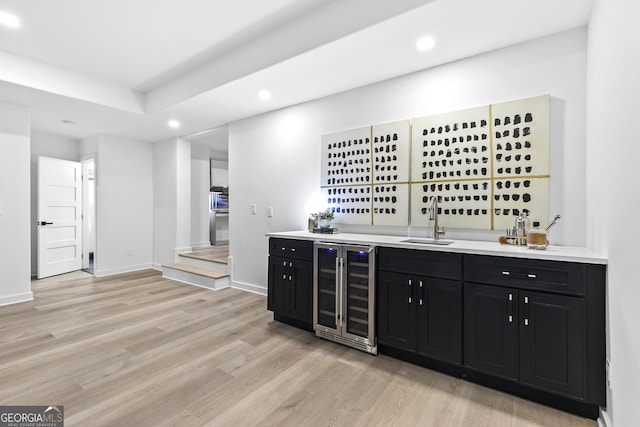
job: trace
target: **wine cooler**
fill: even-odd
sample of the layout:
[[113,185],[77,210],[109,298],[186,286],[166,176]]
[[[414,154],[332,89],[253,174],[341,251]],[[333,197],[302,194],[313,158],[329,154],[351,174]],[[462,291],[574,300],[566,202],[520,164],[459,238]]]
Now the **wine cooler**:
[[374,248],[366,246],[346,245],[323,242],[315,242],[314,247],[313,319],[314,329],[317,336],[350,346],[377,355],[375,331],[375,311]]

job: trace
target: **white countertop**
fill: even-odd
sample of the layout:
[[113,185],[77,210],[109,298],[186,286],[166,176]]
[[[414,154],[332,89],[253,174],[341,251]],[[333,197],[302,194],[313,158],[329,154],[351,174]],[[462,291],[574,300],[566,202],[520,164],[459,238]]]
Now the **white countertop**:
[[421,239],[417,237],[346,233],[328,234],[313,233],[306,231],[268,232],[267,237],[273,237],[328,242],[356,244],[435,251],[484,255],[503,256],[518,258],[549,260],[574,262],[594,264],[608,264],[607,258],[593,250],[582,247],[561,246],[551,245],[545,250],[535,250],[529,249],[525,246],[503,245],[497,242],[448,239],[442,240],[453,240],[452,245],[438,245],[402,242],[411,238]]

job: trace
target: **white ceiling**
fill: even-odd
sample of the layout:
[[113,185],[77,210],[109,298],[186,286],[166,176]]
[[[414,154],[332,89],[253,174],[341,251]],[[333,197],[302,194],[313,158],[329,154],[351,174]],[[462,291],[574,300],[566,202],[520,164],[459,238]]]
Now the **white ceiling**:
[[[149,141],[200,133],[199,142],[206,141],[206,131],[243,118],[292,105],[587,24],[593,0],[335,0],[180,0],[0,0],[0,11],[15,13],[21,21],[21,29],[0,28],[0,101],[31,108],[32,131],[80,139],[99,133]],[[417,38],[431,34],[438,44],[432,51],[419,53],[414,46]],[[260,89],[272,90],[274,98],[265,102],[256,97]],[[166,125],[171,117],[183,122],[177,131]],[[220,141],[219,132],[211,132]]]

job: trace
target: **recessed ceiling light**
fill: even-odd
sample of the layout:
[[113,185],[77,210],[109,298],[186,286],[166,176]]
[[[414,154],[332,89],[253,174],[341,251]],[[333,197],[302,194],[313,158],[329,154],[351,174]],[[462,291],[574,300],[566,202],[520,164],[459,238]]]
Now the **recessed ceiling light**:
[[66,119],[64,119],[60,121],[64,124],[71,125],[75,124],[75,121]]
[[20,26],[20,22],[18,18],[14,15],[7,12],[0,11],[0,24],[4,25],[11,28],[19,28]]
[[427,36],[419,39],[416,43],[416,48],[420,51],[426,51],[432,49],[435,45],[435,41],[433,37]]
[[180,122],[176,120],[169,120],[168,122],[168,126],[171,128],[176,129],[180,127]]
[[266,101],[272,98],[272,93],[267,90],[261,90],[258,94],[259,99]]

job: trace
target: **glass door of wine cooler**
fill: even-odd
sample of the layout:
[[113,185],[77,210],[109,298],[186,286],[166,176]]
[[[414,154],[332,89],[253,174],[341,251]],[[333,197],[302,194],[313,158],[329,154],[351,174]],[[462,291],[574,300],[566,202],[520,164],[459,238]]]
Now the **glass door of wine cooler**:
[[338,334],[339,316],[340,316],[339,307],[340,302],[339,287],[341,260],[340,256],[341,247],[328,245],[316,245],[314,267],[315,271],[314,284],[314,324],[316,329],[320,328],[326,332],[332,332]]
[[373,283],[374,275],[372,257],[373,249],[369,248],[345,246],[343,254],[343,305],[343,335],[359,340],[373,341],[374,333],[374,309],[375,295]]
[[375,332],[375,323],[374,248],[364,246],[333,244],[324,242],[314,244],[314,327],[317,335],[371,352],[376,353]]

